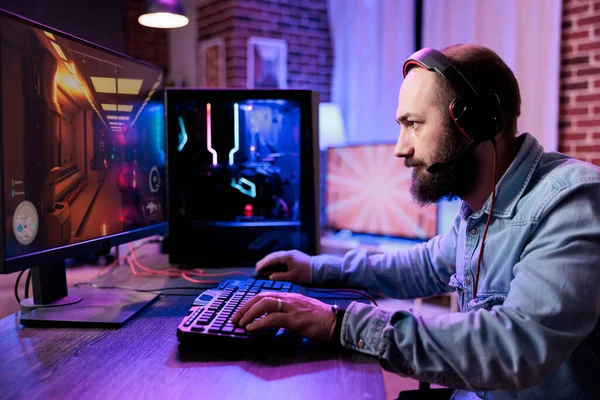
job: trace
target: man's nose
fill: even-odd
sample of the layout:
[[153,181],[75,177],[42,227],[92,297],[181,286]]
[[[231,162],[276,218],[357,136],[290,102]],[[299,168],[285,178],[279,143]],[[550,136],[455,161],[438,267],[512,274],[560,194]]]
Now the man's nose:
[[395,156],[399,158],[406,158],[411,157],[414,153],[414,149],[410,133],[408,132],[403,132],[403,129],[401,128],[400,132],[395,149]]

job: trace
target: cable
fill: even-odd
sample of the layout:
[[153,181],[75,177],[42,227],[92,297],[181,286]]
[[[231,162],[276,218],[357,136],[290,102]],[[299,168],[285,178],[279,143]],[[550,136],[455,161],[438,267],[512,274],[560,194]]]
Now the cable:
[[198,290],[198,287],[167,287],[152,289],[139,289],[127,286],[107,286],[99,285],[89,282],[81,282],[74,285],[74,287],[79,287],[84,285],[99,289],[119,289],[130,290],[138,292],[145,292],[154,293],[165,296],[192,296],[197,297],[198,293],[193,294],[183,293],[171,294],[173,293],[161,293],[162,291],[171,290]]
[[[131,254],[131,250],[128,254],[123,257],[117,257],[114,261],[109,264],[105,266],[98,272],[97,276],[100,276],[106,270],[114,266],[120,262],[121,261],[126,260]],[[145,241],[133,248],[134,251],[150,243],[160,243],[164,240],[162,236],[158,239],[150,239]],[[129,246],[133,247],[131,244]],[[118,250],[118,246],[117,249]]]
[[[25,285],[25,297],[26,299],[29,298],[29,287],[31,279],[31,268],[28,272]],[[33,289],[32,287],[32,291],[33,293]]]
[[103,267],[97,274],[96,276],[98,277],[102,275],[104,272],[105,271],[117,264],[125,258],[121,257],[118,257],[112,262]]
[[186,272],[187,275],[201,276],[204,277],[216,277],[233,276],[242,275],[248,277],[252,277],[252,275],[248,273],[241,271],[231,271],[219,273],[205,273],[202,269],[196,268]]
[[22,302],[21,301],[21,300],[18,293],[18,287],[20,280],[22,276],[27,270],[22,270],[17,277],[14,288],[14,291],[15,297],[18,303]]
[[185,271],[182,271],[181,274],[182,278],[183,278],[188,281],[194,283],[205,283],[218,284],[222,282],[215,280],[199,280],[191,278]]
[[311,288],[308,290],[319,292],[350,292],[359,294],[367,298],[376,306],[378,306],[378,304],[374,298],[366,293],[359,290],[346,288],[342,289],[319,289]]
[[[182,271],[176,268],[168,268],[164,270],[154,270],[142,265],[137,258],[132,245],[130,243],[130,253],[133,263],[128,260],[133,273],[137,276],[150,276],[154,274],[175,277],[181,277],[193,283],[220,283],[220,281],[199,280],[191,278],[191,276],[210,278],[215,277],[233,276],[240,275],[250,277],[251,275],[243,271],[230,271],[218,273],[205,273],[202,269],[196,268],[189,271]],[[133,264],[145,272],[145,274],[137,272],[132,265]]]
[[[137,259],[132,251],[131,256],[127,256],[126,259],[134,276],[145,277],[156,275],[172,277],[180,277],[181,275],[180,271],[174,268],[169,268],[162,270],[156,270],[148,268],[142,265]],[[135,270],[136,266],[144,272],[139,272]]]
[[[221,282],[216,280],[194,279],[190,275],[198,277],[208,278],[209,277],[219,277],[235,275],[241,275],[250,276],[250,274],[240,271],[232,271],[220,273],[206,273],[200,269],[194,269],[190,271],[182,271],[176,268],[169,268],[162,270],[157,270],[149,268],[141,264],[137,258],[135,251],[149,241],[142,244],[135,249],[131,243],[129,243],[130,252],[123,258],[128,264],[133,275],[139,277],[147,277],[155,275],[174,277],[181,277],[186,280],[198,284],[218,284]],[[136,267],[142,271],[142,272],[137,271]]]
[[475,280],[474,285],[474,291],[473,298],[475,299],[477,295],[478,284],[482,259],[485,243],[486,236],[487,234],[494,208],[496,193],[495,187],[496,185],[497,154],[496,142],[493,138],[491,141],[494,147],[494,160],[493,164],[492,187],[492,196],[490,210],[485,227],[480,250],[477,267]]

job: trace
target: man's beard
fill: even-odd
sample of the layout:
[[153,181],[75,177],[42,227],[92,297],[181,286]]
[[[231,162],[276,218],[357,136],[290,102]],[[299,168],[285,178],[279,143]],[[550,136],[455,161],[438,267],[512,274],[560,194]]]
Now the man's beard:
[[[430,173],[426,171],[427,165],[418,160],[406,159],[404,164],[408,167],[414,167],[412,177],[412,181],[410,190],[413,198],[418,204],[422,206],[430,204],[434,204],[443,199],[451,200],[457,197],[463,197],[471,188],[475,180],[477,169],[477,165],[474,154],[472,152],[463,156],[458,160],[447,166],[435,173]],[[437,149],[434,159],[437,162],[443,162],[448,161],[451,157],[464,148],[465,144],[462,143],[460,135],[455,129],[448,129],[444,136],[443,141]]]

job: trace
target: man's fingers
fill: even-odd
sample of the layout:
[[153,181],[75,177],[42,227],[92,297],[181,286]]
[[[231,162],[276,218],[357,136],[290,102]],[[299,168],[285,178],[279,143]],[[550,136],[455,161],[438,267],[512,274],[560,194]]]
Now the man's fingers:
[[287,257],[289,257],[288,251],[278,251],[273,253],[269,254],[262,259],[257,262],[256,267],[256,271],[259,272],[264,268],[274,265],[285,264]]
[[260,319],[249,324],[245,327],[248,331],[252,331],[261,329],[274,327],[281,328],[287,328],[287,320],[289,317],[284,314],[280,313],[272,313],[274,314],[269,314]]
[[269,279],[271,280],[280,281],[289,281],[290,279],[290,272],[279,272],[269,275]]
[[267,298],[275,298],[273,299],[279,298],[284,299],[284,294],[273,292],[264,292],[266,293],[261,293],[254,296],[236,312],[232,318],[232,322],[237,323],[244,315],[252,307],[262,299]]
[[259,294],[253,297],[236,312],[232,319],[232,322],[237,323],[245,314],[251,307],[265,297],[264,296]]
[[265,314],[272,313],[276,312],[278,307],[278,303],[277,299],[270,297],[264,297],[248,310],[244,313],[242,317],[238,323],[240,326],[244,326],[249,323],[253,321],[257,318]]

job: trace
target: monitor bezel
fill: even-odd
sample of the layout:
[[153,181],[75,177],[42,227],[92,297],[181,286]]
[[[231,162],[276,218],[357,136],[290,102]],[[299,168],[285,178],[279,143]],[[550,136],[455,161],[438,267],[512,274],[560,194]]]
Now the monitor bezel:
[[[166,133],[167,161],[172,159],[176,146],[170,146],[176,138],[168,133],[169,123],[170,99],[180,99],[220,101],[236,101],[269,99],[295,101],[299,103],[302,110],[310,110],[310,113],[301,112],[301,150],[309,150],[312,163],[301,164],[302,175],[301,182],[301,193],[312,192],[313,202],[300,202],[303,206],[303,211],[301,219],[302,231],[309,234],[309,243],[303,248],[297,249],[312,255],[320,254],[320,212],[319,203],[320,199],[319,186],[319,129],[318,125],[319,107],[319,93],[311,90],[293,89],[250,89],[228,88],[217,89],[207,88],[165,88]],[[194,260],[186,254],[178,254],[173,252],[173,233],[177,228],[174,223],[176,211],[169,205],[170,199],[168,195],[167,203],[169,226],[169,254],[171,263],[183,265],[193,264]],[[172,193],[170,177],[175,172],[172,167],[167,165],[167,184],[168,192]],[[244,259],[235,264],[236,266],[254,265],[257,260],[248,260]],[[227,266],[216,263],[210,265],[216,267]]]
[[[0,220],[0,274],[8,274],[54,262],[95,252],[106,251],[115,246],[154,235],[165,234],[168,228],[168,215],[165,208],[165,222],[160,223],[149,226],[102,237],[86,240],[68,245],[17,256],[5,259],[5,220],[3,211]],[[164,74],[163,69],[157,66],[110,49],[29,19],[0,8],[0,18],[9,18],[37,29],[41,29],[51,33],[107,53],[153,69]],[[3,114],[2,109],[2,82],[0,78],[0,128],[1,130]],[[0,130],[0,155],[3,154],[4,142],[4,136]],[[0,191],[0,204],[4,205],[4,190]],[[4,188],[4,176],[0,173],[0,187]],[[157,91],[154,96],[158,99],[161,91]],[[165,203],[169,195],[165,191]],[[0,161],[3,170],[4,162]],[[164,75],[162,85],[164,91]],[[0,63],[2,54],[0,50]]]
[[425,242],[440,234],[440,206],[438,201],[435,206],[436,210],[435,214],[436,218],[435,224],[436,228],[436,233],[432,236],[423,238],[415,236],[385,235],[366,231],[354,231],[344,228],[335,227],[330,224],[327,211],[327,202],[328,184],[327,186],[328,162],[330,153],[336,150],[347,148],[382,146],[394,146],[397,142],[387,141],[366,141],[362,142],[356,142],[348,144],[331,146],[325,149],[324,164],[322,167],[324,176],[323,201],[323,210],[324,230],[327,231],[338,232],[346,230],[352,232],[352,234],[361,235],[384,239],[398,239],[416,242]]

